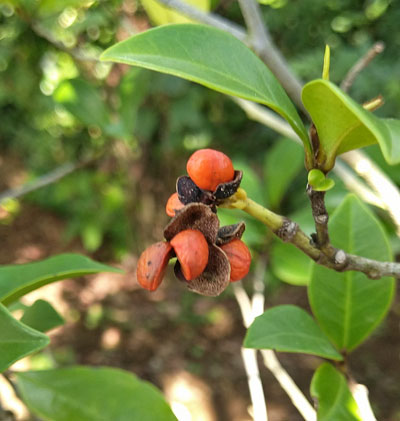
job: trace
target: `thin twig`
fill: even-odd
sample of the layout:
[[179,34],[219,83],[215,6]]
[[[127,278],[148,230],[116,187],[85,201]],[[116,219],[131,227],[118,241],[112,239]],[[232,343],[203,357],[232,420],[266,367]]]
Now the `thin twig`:
[[398,235],[400,235],[400,193],[398,188],[386,174],[368,157],[359,150],[353,150],[342,155],[342,159],[356,171],[359,175],[363,177],[376,193],[379,195],[386,206],[385,207],[396,226]]
[[286,392],[293,404],[298,410],[306,421],[317,421],[317,416],[314,409],[292,378],[282,366],[272,350],[261,350],[261,352],[265,366],[268,368],[277,380],[284,391]]
[[357,61],[351,68],[346,75],[341,84],[340,87],[344,92],[347,92],[353,84],[356,78],[362,70],[366,68],[368,65],[376,56],[384,51],[385,45],[382,41],[378,41],[368,50],[366,54]]
[[303,104],[301,98],[301,90],[302,84],[290,70],[285,59],[273,43],[266,26],[261,11],[260,6],[256,0],[239,0],[239,4],[250,35],[250,46],[261,59],[265,63],[278,79],[296,105],[307,115],[309,115]]
[[[247,376],[248,383],[253,409],[253,415],[254,421],[268,421],[267,411],[265,399],[257,361],[257,350],[244,348],[242,347],[241,352],[243,361]],[[248,328],[253,321],[255,316],[253,313],[250,301],[240,281],[233,285],[234,294],[240,308],[245,327]]]
[[247,36],[246,31],[240,26],[228,20],[217,15],[212,13],[208,13],[204,12],[197,8],[189,4],[179,0],[158,0],[158,2],[163,4],[168,7],[173,9],[201,23],[207,24],[225,31],[231,34],[240,40],[246,43]]
[[[274,352],[270,350],[261,350],[265,365],[277,380],[292,402],[306,421],[316,421],[316,413],[312,406],[290,376],[279,362]],[[253,303],[251,303],[241,283],[233,283],[233,289],[241,311],[246,328],[250,325],[249,321],[253,319],[253,309],[256,309],[257,313],[261,310],[259,306],[261,303],[263,309],[264,299],[261,299],[253,297]]]
[[312,213],[315,224],[316,232],[316,246],[322,250],[327,254],[326,248],[330,246],[330,241],[328,229],[328,224],[329,216],[325,206],[325,200],[324,202],[325,195],[324,191],[314,191],[311,185],[307,185],[307,194],[310,200],[311,204]]
[[368,390],[365,385],[359,384],[353,381],[349,381],[349,387],[351,392],[355,400],[360,411],[361,419],[364,421],[377,421],[377,420],[372,410],[371,405],[369,401],[368,394]]
[[57,168],[43,175],[36,179],[21,186],[4,191],[0,195],[0,205],[10,199],[15,199],[36,190],[53,183],[70,174],[76,170],[82,167],[88,163],[88,161],[83,162],[75,163],[68,163],[64,164]]
[[248,198],[245,191],[239,188],[237,193],[224,201],[220,206],[235,209],[240,209],[256,218],[272,230],[282,241],[291,243],[316,262],[321,265],[335,270],[340,272],[347,271],[358,271],[363,273],[371,279],[379,279],[386,276],[400,278],[400,263],[386,262],[378,261],[355,255],[349,254],[342,250],[332,248],[332,253],[326,254],[315,245],[313,240],[303,232],[297,224],[286,217],[277,214]]

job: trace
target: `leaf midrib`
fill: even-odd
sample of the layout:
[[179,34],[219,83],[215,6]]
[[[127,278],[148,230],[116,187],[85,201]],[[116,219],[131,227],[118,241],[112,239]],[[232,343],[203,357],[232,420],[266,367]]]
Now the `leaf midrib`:
[[[104,57],[108,60],[115,61],[117,56],[122,63],[130,65],[137,64],[150,70],[154,70],[180,77],[184,75],[186,79],[199,83],[206,86],[218,86],[220,92],[230,95],[239,96],[238,94],[227,90],[217,83],[209,83],[203,79],[198,77],[194,77],[186,72],[180,71],[172,72],[157,64],[149,63],[141,61],[139,57],[159,57],[153,54],[149,54],[131,53],[135,56],[139,56],[137,59],[132,59],[126,54],[119,54],[114,56],[114,58],[110,58]],[[253,99],[266,105],[276,111],[279,109],[279,114],[283,115],[292,122],[295,127],[300,131],[300,130],[295,122],[280,106],[276,106],[272,101],[279,103],[272,91],[267,88],[272,100],[266,100],[265,95],[260,95],[254,88],[238,79],[230,76],[225,73],[203,65],[201,63],[195,62],[195,64],[208,72],[212,72],[238,84],[238,85],[251,92]],[[171,58],[167,56],[161,56],[172,61],[181,62],[186,64],[189,62],[181,59]],[[246,94],[240,96],[249,95],[247,94]]]

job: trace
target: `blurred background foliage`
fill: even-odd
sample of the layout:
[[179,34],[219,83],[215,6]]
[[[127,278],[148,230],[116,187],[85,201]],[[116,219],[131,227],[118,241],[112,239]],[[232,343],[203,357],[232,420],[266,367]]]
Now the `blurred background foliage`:
[[[5,202],[4,207],[17,213],[21,203],[31,203],[55,212],[68,223],[64,240],[79,236],[87,252],[104,251],[106,256],[119,259],[129,253],[137,254],[144,246],[160,236],[162,226],[168,220],[164,213],[164,204],[173,190],[176,177],[185,172],[185,161],[196,148],[207,147],[221,149],[232,157],[236,167],[244,170],[244,186],[254,199],[302,223],[307,232],[312,232],[312,222],[304,190],[306,177],[302,164],[301,148],[259,124],[249,121],[242,110],[228,98],[192,83],[152,72],[97,61],[98,54],[115,42],[156,24],[188,20],[158,5],[156,0],[63,1],[47,0],[2,0],[0,4],[0,105],[1,112],[0,146],[3,159],[13,156],[25,171],[23,181],[32,180],[69,162],[80,168],[58,182],[24,196],[20,201]],[[379,39],[386,44],[386,49],[357,79],[350,92],[360,103],[382,93],[387,103],[377,112],[381,115],[400,117],[400,62],[398,58],[400,43],[400,4],[389,0],[329,0],[325,2],[274,0],[263,0],[262,10],[273,39],[299,77],[306,81],[320,76],[324,46],[327,42],[332,50],[331,79],[338,84],[351,66]],[[291,247],[283,247],[257,222],[249,221],[245,237],[256,256],[272,246],[271,259],[274,278],[297,284],[305,284],[308,278],[308,260]],[[203,10],[212,10],[240,24],[244,24],[237,3],[232,1],[190,0]],[[337,186],[327,197],[330,210],[337,205],[347,191],[338,179]],[[400,184],[399,170],[386,166],[376,147],[367,152]],[[239,213],[221,210],[222,223],[229,223],[243,216]],[[1,188],[16,187],[4,178]],[[290,260],[291,269],[281,263]],[[389,230],[394,230],[381,214]]]

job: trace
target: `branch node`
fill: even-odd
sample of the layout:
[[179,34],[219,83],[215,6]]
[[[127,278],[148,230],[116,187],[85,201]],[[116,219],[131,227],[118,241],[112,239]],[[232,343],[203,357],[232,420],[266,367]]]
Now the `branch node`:
[[367,274],[370,279],[376,280],[381,278],[382,276],[382,274],[377,270],[373,269],[369,271],[368,274]]
[[319,224],[327,224],[328,222],[329,217],[328,214],[320,214],[322,215],[318,215],[315,217],[315,221]]
[[299,228],[298,224],[286,218],[285,218],[281,227],[276,231],[276,235],[284,242],[291,242],[296,234]]
[[338,250],[335,255],[334,258],[335,264],[342,266],[346,263],[347,258],[346,253],[342,250]]

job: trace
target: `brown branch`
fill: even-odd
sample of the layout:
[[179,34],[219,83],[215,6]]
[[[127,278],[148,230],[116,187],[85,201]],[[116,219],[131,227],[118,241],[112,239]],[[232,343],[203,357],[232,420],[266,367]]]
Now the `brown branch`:
[[277,214],[265,208],[247,197],[246,193],[240,187],[236,194],[225,200],[221,207],[236,209],[240,209],[257,219],[273,231],[273,233],[283,241],[288,242],[294,245],[318,264],[340,272],[347,271],[356,271],[361,272],[371,279],[377,279],[388,276],[400,279],[400,263],[387,262],[383,262],[367,258],[346,253],[345,251],[335,248],[329,244],[328,248],[321,249],[316,245],[315,241],[302,231],[296,223],[285,217]]
[[340,87],[344,92],[348,91],[361,71],[366,68],[371,61],[379,54],[384,51],[385,45],[382,41],[379,41],[374,44],[367,52],[364,56],[359,59],[350,69],[341,83]]
[[330,247],[330,242],[328,228],[328,224],[329,216],[325,206],[324,197],[325,199],[325,191],[314,191],[311,185],[307,185],[306,191],[311,203],[312,215],[313,215],[316,231],[315,242],[317,247],[322,250],[323,250],[326,255],[326,249]]

